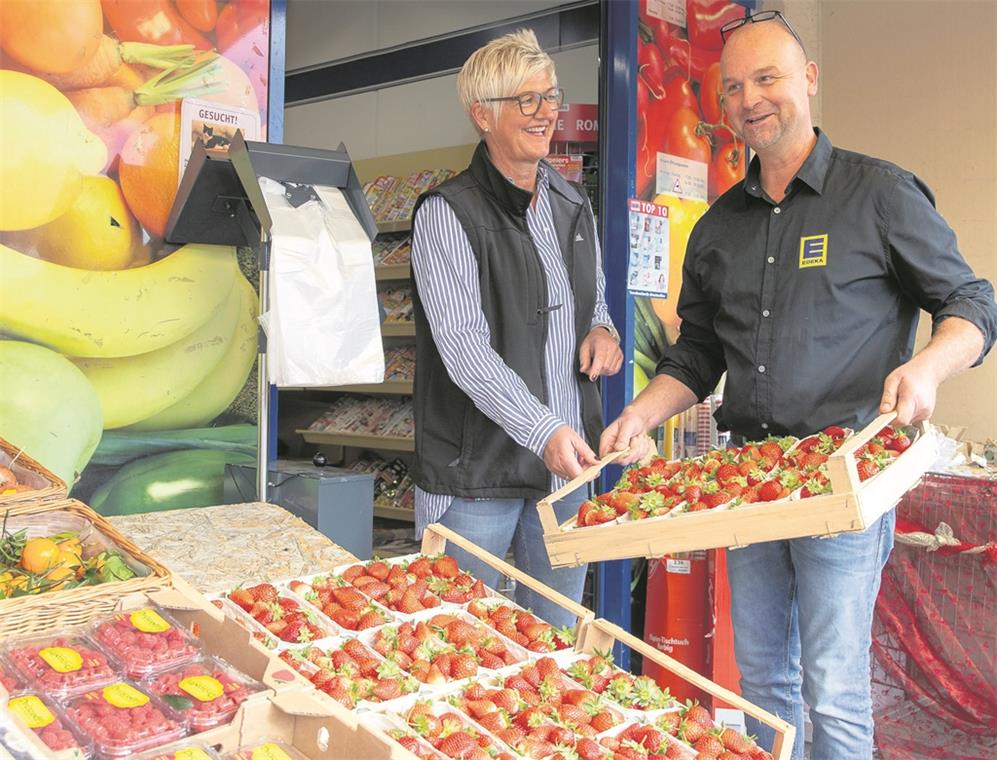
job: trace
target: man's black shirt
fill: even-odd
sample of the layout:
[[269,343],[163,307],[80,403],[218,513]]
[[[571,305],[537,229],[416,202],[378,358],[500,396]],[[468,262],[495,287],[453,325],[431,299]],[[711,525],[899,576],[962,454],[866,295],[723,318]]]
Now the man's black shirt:
[[832,424],[862,427],[876,416],[885,376],[912,357],[919,308],[931,313],[935,325],[954,315],[974,323],[984,335],[984,356],[997,335],[997,309],[991,284],[975,276],[957,249],[955,234],[934,208],[933,193],[914,175],[886,161],[835,148],[819,129],[817,143],[778,204],[762,191],[758,158],[751,160],[745,181],[721,196],[694,228],[687,247],[678,311],[682,320],[680,337],[658,364],[658,372],[677,378],[701,399],[712,391],[725,369],[728,375],[718,421],[721,427],[753,439],[774,433],[804,435]]

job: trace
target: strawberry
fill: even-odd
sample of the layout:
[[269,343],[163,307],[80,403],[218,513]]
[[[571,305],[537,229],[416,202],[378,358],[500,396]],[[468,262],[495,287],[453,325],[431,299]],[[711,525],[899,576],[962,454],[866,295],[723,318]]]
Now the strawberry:
[[411,614],[422,610],[424,607],[419,598],[409,589],[404,594],[397,606],[398,611],[405,614]]
[[264,583],[246,589],[255,601],[272,602],[277,601],[278,595],[276,588],[272,584]]
[[451,678],[455,680],[459,680],[473,676],[477,673],[478,668],[477,663],[473,657],[469,655],[457,655],[452,659],[451,668]]
[[481,699],[477,700],[466,700],[463,705],[464,711],[468,713],[472,718],[479,719],[488,714],[497,712],[498,708],[492,700],[488,699]]
[[593,739],[584,737],[577,740],[574,749],[580,760],[596,760],[604,756],[597,743]]
[[366,574],[364,566],[360,564],[349,566],[340,576],[347,582],[351,583],[360,577]]
[[388,584],[379,581],[375,581],[368,584],[363,587],[363,592],[373,599],[376,600],[380,600],[388,594],[391,588]]
[[255,600],[248,590],[239,588],[229,593],[228,599],[243,609],[248,611],[255,605]]
[[343,628],[350,630],[359,630],[360,616],[355,612],[342,607],[339,607],[331,610],[327,609],[324,611],[331,619]]
[[360,617],[356,626],[351,630],[363,630],[379,626],[387,620],[379,610],[371,608]]
[[432,574],[433,563],[428,557],[420,557],[410,563],[407,569],[408,572],[421,578]]
[[749,752],[753,744],[752,740],[731,728],[724,728],[718,737],[726,749],[736,754],[743,754]]
[[693,721],[707,728],[712,728],[714,724],[711,716],[708,710],[697,702],[689,702],[682,715],[683,719],[687,721]]
[[895,436],[886,444],[886,448],[899,454],[907,450],[911,444],[911,440],[907,434],[901,430],[897,430]]
[[477,743],[473,737],[465,731],[456,731],[443,738],[436,747],[439,751],[451,758],[463,758],[471,752],[477,747]]
[[841,426],[832,425],[827,427],[822,431],[824,434],[833,438],[844,438],[845,435],[845,431]]
[[874,459],[862,459],[857,464],[857,470],[860,481],[864,481],[872,477],[879,472],[880,468],[879,464]]
[[784,486],[777,480],[766,480],[761,486],[759,490],[759,496],[761,501],[774,501],[783,498]]
[[598,508],[598,504],[591,500],[584,500],[579,508],[576,519],[576,524],[583,527],[586,523],[586,518],[589,512]]
[[611,500],[610,505],[615,511],[617,515],[625,515],[630,509],[639,499],[637,495],[631,492],[625,491],[619,491],[614,493]]
[[432,569],[433,575],[442,578],[455,578],[459,573],[459,568],[456,559],[447,555],[442,555],[433,562]]
[[477,722],[483,727],[488,730],[494,732],[507,728],[511,725],[511,721],[508,715],[502,711],[495,710],[476,718]]
[[400,680],[395,678],[388,679],[380,679],[374,683],[373,694],[377,701],[384,702],[401,696],[403,692]]
[[618,724],[618,722],[614,714],[608,709],[605,708],[600,710],[591,717],[590,724],[597,733],[601,733]]
[[694,720],[682,720],[677,735],[679,739],[689,744],[694,745],[701,737],[705,735],[707,728]]
[[390,572],[390,568],[385,562],[377,560],[368,564],[366,568],[366,574],[382,582],[386,580]]
[[600,506],[587,513],[584,525],[589,526],[604,524],[613,520],[618,516],[613,508],[608,506]]
[[726,747],[716,734],[711,733],[703,736],[693,744],[693,748],[701,754],[712,756],[716,756],[725,751]]
[[[481,667],[488,669],[497,670],[503,668],[508,662],[500,656],[486,651],[479,652],[479,659]],[[512,662],[516,661],[512,655]]]

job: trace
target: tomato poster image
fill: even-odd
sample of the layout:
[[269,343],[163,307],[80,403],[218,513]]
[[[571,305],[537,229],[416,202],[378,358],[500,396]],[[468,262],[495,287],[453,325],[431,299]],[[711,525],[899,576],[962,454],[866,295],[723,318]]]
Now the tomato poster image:
[[634,395],[644,388],[665,348],[677,339],[680,324],[676,311],[686,246],[691,229],[713,201],[745,176],[744,146],[730,128],[723,113],[719,62],[722,46],[719,28],[728,21],[745,16],[745,7],[727,0],[638,0],[638,18],[636,106],[636,198],[668,208],[667,298],[635,297]]
[[[270,44],[270,0],[3,0],[0,6],[0,266],[5,287],[0,310],[0,437],[65,481],[72,494],[107,515],[221,503],[224,465],[255,462],[257,318],[254,257],[224,246],[168,245],[162,239],[179,180],[181,109],[186,98],[257,120],[265,140]],[[0,465],[0,491],[24,489],[7,457]]]

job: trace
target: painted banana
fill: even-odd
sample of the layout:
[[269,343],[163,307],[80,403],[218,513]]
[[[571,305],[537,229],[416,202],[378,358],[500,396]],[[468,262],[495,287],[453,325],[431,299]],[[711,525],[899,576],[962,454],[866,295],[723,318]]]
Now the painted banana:
[[190,393],[221,361],[234,337],[242,300],[241,288],[232,286],[224,302],[204,324],[182,339],[165,347],[139,355],[116,358],[72,358],[74,362],[94,386],[102,406],[104,429],[113,429],[129,425],[166,409]]
[[5,292],[0,300],[0,332],[42,344],[68,356],[109,358],[144,354],[175,343],[205,323],[228,296],[238,271],[234,247],[190,244],[147,266],[115,271],[91,271],[67,267],[37,259],[0,244],[0,268]]
[[227,409],[242,389],[258,354],[258,296],[250,283],[240,275],[237,279],[236,289],[242,294],[239,319],[235,335],[226,353],[218,364],[199,385],[181,400],[160,412],[129,426],[131,430],[153,431],[185,429],[205,426]]

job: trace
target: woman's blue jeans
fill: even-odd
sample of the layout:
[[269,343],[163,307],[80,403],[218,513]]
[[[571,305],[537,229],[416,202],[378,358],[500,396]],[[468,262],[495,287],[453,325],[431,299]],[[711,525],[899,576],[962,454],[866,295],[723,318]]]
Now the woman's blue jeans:
[[[503,560],[511,547],[517,568],[575,601],[581,600],[587,565],[552,570],[543,541],[543,533],[535,501],[520,499],[471,499],[455,497],[440,520],[442,524]],[[576,619],[571,613],[522,585],[517,583],[514,600],[522,606],[531,609],[538,617],[557,626],[574,626]],[[448,544],[445,552],[456,558],[459,564],[493,588],[498,586],[499,573],[459,548]],[[575,514],[588,493],[588,486],[583,486],[553,505],[559,523]]]

